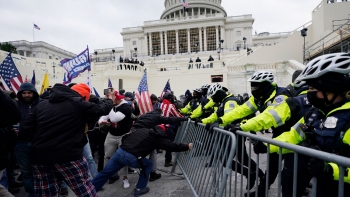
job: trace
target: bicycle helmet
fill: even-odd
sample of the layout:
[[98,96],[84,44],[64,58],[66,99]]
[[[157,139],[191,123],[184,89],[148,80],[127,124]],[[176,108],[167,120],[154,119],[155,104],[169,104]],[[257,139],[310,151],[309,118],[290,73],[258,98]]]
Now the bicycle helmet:
[[212,97],[218,90],[223,90],[223,87],[219,84],[217,83],[213,85],[209,88],[207,95],[208,97]]
[[258,83],[266,81],[272,83],[274,81],[274,77],[272,73],[267,71],[258,71],[256,72],[252,75],[250,79],[247,80],[250,82],[260,82]]
[[299,88],[307,84],[306,83],[305,81],[295,81],[294,83],[294,87],[297,88]]
[[192,90],[195,92],[200,93],[201,93],[201,88],[196,88]]
[[302,72],[296,80],[298,81],[302,81],[319,78],[320,77],[330,72],[343,74],[345,75],[349,74],[350,70],[350,54],[344,53],[335,53],[331,54],[323,55],[314,59],[308,63]]
[[210,85],[209,84],[205,84],[200,88],[205,89],[209,89],[210,87]]

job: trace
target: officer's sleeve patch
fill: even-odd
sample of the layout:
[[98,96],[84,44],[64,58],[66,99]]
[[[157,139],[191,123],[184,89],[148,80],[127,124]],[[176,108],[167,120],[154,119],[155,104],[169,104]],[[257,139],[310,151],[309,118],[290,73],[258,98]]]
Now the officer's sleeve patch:
[[230,108],[234,108],[235,106],[235,105],[232,101],[229,105]]
[[329,117],[325,120],[324,125],[324,127],[329,128],[335,128],[337,124],[338,118],[334,117]]
[[285,99],[284,98],[281,94],[279,97],[278,95],[275,99],[275,102],[278,104],[282,103]]

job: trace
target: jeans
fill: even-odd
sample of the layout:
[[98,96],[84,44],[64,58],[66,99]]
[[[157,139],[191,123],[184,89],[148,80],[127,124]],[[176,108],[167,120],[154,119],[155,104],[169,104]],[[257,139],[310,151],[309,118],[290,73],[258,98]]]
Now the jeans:
[[[0,196],[3,197],[15,197],[10,193],[9,193],[5,187],[1,185],[0,186]],[[2,177],[4,170],[0,170],[0,179]]]
[[4,169],[2,173],[2,176],[0,176],[0,185],[4,186],[7,190],[8,188],[8,178],[6,169]]
[[152,172],[156,172],[157,168],[157,150],[155,150],[151,152],[149,159],[151,160],[152,164]]
[[96,164],[93,158],[91,151],[89,141],[84,147],[83,151],[83,155],[86,159],[87,160],[90,173],[93,178],[98,174]]
[[[170,139],[172,141],[174,141],[175,137],[175,134],[173,128],[168,127],[167,129],[166,127],[166,132],[169,140]],[[166,149],[165,159],[165,163],[170,163],[172,160],[172,152],[171,152],[167,150]]]
[[30,156],[30,151],[31,143],[28,143],[18,142],[14,149],[14,152],[17,159],[17,162],[21,170],[24,187],[26,192],[30,194],[29,197],[33,196],[34,197],[34,181],[32,168],[32,164]]
[[[111,177],[122,168],[126,166],[129,166],[135,168],[141,168],[140,164],[136,157],[133,155],[125,151],[121,148],[119,148],[114,154],[103,170],[92,180],[92,183],[95,187],[96,191],[99,191],[106,182]],[[138,182],[136,186],[137,189],[142,189],[146,187],[148,182],[150,171],[151,173],[152,167],[152,163],[149,159],[143,158],[142,157],[142,162],[144,167],[145,173],[141,172],[139,178]],[[143,175],[146,174],[146,177]]]

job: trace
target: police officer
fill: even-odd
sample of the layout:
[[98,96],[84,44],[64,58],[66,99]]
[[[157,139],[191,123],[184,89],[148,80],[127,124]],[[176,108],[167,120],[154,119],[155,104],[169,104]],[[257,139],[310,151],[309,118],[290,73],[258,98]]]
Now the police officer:
[[189,115],[192,114],[193,110],[195,110],[200,104],[202,97],[202,93],[201,88],[196,88],[193,90],[192,97],[193,97],[191,101],[183,108],[179,110],[181,114],[185,115]]
[[209,117],[214,111],[215,101],[214,103],[210,96],[206,95],[208,94],[208,91],[211,86],[207,84],[205,84],[201,87],[202,93],[202,98],[199,106],[195,109],[190,117],[192,119],[201,118],[201,119]]
[[[350,96],[349,78],[350,66],[350,55],[345,53],[336,53],[320,56],[309,62],[297,80],[304,80],[309,87],[307,95],[308,100],[314,107],[297,123],[288,131],[275,138],[277,140],[294,144],[300,144],[308,147],[315,148],[325,152],[337,154],[346,157],[350,157],[350,101],[346,98]],[[321,197],[325,196],[338,196],[338,190],[339,168],[337,164],[317,159],[299,155],[298,164],[297,196],[301,196],[302,191],[309,182],[312,176],[318,177],[317,196]],[[284,197],[291,196],[293,187],[293,157],[285,158],[285,165],[282,174],[282,193]],[[350,196],[350,177],[349,167],[345,173],[344,196]],[[280,147],[270,145],[270,152],[278,152]],[[283,149],[282,153],[290,152],[289,150]]]
[[[226,125],[235,122],[239,121],[244,118],[259,111],[262,113],[271,109],[277,104],[281,103],[289,97],[290,95],[287,89],[279,87],[273,83],[274,77],[271,72],[263,71],[256,71],[251,77],[248,81],[251,82],[251,92],[253,96],[250,97],[249,100],[242,105],[236,108],[232,111],[219,118],[217,122],[210,127],[218,126],[220,124]],[[251,169],[256,169],[254,161],[250,158],[248,156],[245,145],[243,150],[241,150],[242,146],[238,146],[238,153],[241,154],[243,153],[243,161],[240,161],[243,165],[248,166],[249,160],[252,162]],[[274,177],[276,177],[278,173],[278,154],[274,154],[270,156],[270,164],[275,164],[275,166],[277,162],[277,167],[274,167],[274,169],[270,168],[269,172],[275,174]],[[259,170],[258,174],[261,181],[261,186],[266,179],[261,171]],[[282,132],[274,128],[274,135],[278,136]],[[269,181],[272,185],[275,179],[270,177]],[[241,155],[237,155],[239,160],[241,160]],[[226,129],[231,128],[229,125]],[[264,119],[257,119],[261,121]],[[262,192],[262,189],[258,190]],[[263,129],[257,130],[259,131]]]
[[[276,97],[275,101],[276,105],[268,110],[265,110],[257,116],[245,121],[238,127],[234,125],[230,128],[232,133],[237,130],[241,130],[247,132],[257,132],[262,130],[266,130],[270,128],[277,128],[272,136],[278,136],[280,132],[287,131],[311,108],[311,104],[307,101],[307,86],[304,86],[305,82],[294,83],[295,92],[300,95],[296,97],[289,97],[284,101],[278,99],[282,99],[280,97]],[[270,155],[269,169],[269,187],[273,184],[277,176],[278,172],[278,159],[276,159],[276,153]],[[266,146],[260,141],[254,142],[254,150],[256,154],[263,153],[267,152]],[[266,175],[261,181],[258,187],[258,196],[265,196]],[[249,195],[253,197],[255,196],[255,191]]]

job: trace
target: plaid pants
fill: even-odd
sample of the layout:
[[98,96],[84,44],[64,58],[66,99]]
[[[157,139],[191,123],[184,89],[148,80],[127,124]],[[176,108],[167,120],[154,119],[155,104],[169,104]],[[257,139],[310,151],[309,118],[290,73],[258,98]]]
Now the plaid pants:
[[59,191],[62,181],[65,181],[67,184],[78,197],[97,197],[95,189],[91,182],[88,178],[88,167],[86,159],[83,156],[81,159],[74,161],[60,163],[40,164],[33,164],[34,182],[35,197],[59,197]]

